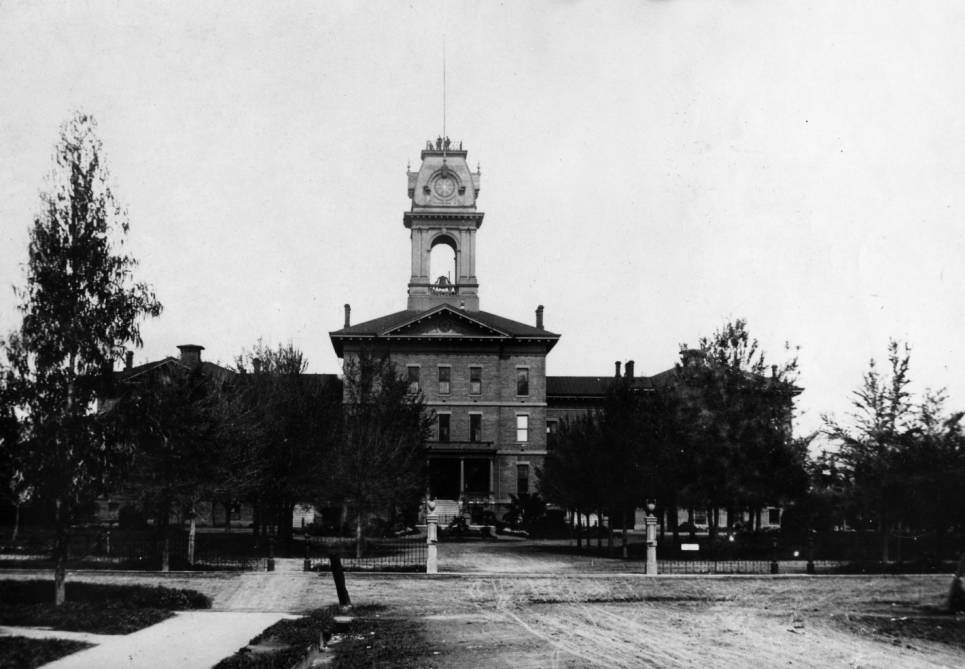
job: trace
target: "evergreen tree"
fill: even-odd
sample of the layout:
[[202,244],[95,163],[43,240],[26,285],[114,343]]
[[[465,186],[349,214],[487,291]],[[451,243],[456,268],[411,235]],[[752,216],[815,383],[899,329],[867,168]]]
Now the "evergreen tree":
[[144,316],[157,316],[162,309],[149,286],[132,279],[136,261],[123,250],[129,221],[110,189],[93,118],[79,112],[63,125],[54,155],[55,166],[30,233],[25,286],[18,292],[23,320],[18,336],[8,341],[7,354],[23,428],[14,455],[18,470],[39,499],[49,500],[55,509],[56,547],[55,589],[57,605],[65,600],[65,567],[70,526],[78,509],[106,491],[119,464],[131,455],[131,443],[113,424],[110,415],[97,412],[97,400],[109,379],[113,361],[120,358],[128,345],[141,345],[139,323]]

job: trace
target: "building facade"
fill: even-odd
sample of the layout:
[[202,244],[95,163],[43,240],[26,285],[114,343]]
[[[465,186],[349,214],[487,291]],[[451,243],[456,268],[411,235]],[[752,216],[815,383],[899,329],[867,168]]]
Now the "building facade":
[[[485,215],[476,208],[482,176],[469,170],[466,151],[454,147],[446,137],[422,149],[420,169],[407,173],[410,208],[403,214],[403,224],[410,232],[411,271],[405,310],[352,325],[350,308],[346,304],[344,328],[330,333],[332,345],[345,366],[350,367],[362,351],[388,356],[409,382],[413,392],[420,392],[436,419],[426,449],[429,494],[439,501],[440,514],[455,513],[468,507],[490,509],[498,515],[509,505],[513,494],[536,492],[538,472],[546,455],[546,357],[561,336],[543,328],[543,306],[538,307],[531,325],[481,310],[476,265],[476,239]],[[441,249],[451,258],[443,275],[434,263]]]

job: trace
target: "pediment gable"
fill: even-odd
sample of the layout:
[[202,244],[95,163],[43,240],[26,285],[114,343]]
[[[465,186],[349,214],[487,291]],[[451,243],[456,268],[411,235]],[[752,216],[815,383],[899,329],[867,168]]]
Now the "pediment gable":
[[496,329],[478,320],[472,318],[471,314],[445,306],[438,308],[419,315],[410,321],[389,329],[382,334],[386,336],[417,337],[433,336],[446,337],[507,337],[509,334]]

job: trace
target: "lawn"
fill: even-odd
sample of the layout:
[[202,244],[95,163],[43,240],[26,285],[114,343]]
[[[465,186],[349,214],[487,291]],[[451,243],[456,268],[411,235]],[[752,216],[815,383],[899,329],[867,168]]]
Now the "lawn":
[[0,624],[16,626],[40,626],[63,630],[110,634],[126,634],[152,625],[173,615],[174,610],[209,608],[212,600],[203,594],[190,590],[134,585],[117,585],[71,582],[67,583],[67,601],[60,607],[54,606],[54,581],[38,580],[0,580]]
[[37,639],[14,636],[0,637],[0,666],[9,669],[33,669],[80,650],[90,647],[90,644],[78,641],[57,639]]

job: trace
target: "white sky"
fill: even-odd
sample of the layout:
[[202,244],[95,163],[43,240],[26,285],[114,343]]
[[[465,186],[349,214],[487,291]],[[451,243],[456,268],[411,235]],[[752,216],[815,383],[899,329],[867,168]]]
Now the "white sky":
[[[953,408],[965,405],[963,214],[965,210],[965,4],[958,2],[704,2],[597,2],[229,3],[0,2],[0,287],[21,283],[27,235],[60,124],[77,107],[97,117],[116,192],[130,210],[130,250],[140,259],[139,278],[154,284],[166,311],[145,326],[138,362],[176,353],[176,344],[202,343],[207,359],[226,361],[261,337],[273,343],[291,340],[307,354],[314,372],[339,371],[326,333],[342,326],[342,303],[352,303],[354,323],[405,308],[410,252],[401,214],[407,208],[405,167],[441,129],[442,33],[448,44],[448,132],[484,170],[477,266],[483,309],[530,323],[537,303],[546,304],[546,327],[564,335],[548,359],[549,374],[610,375],[614,360],[636,359],[638,373],[654,374],[674,364],[680,342],[692,343],[734,317],[745,317],[766,350],[778,358],[785,339],[801,347],[801,428],[815,427],[822,412],[843,412],[870,356],[882,356],[891,335],[913,344],[912,371],[920,386],[949,387]],[[19,324],[12,290],[0,289],[0,330]]]

